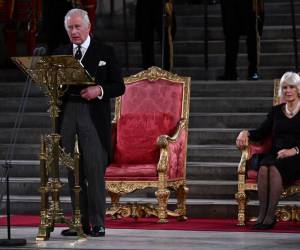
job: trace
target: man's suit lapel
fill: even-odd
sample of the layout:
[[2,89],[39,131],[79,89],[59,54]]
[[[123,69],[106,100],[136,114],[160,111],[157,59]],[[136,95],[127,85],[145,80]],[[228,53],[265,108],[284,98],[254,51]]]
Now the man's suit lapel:
[[92,39],[90,45],[88,48],[81,62],[84,66],[87,71],[88,71],[90,75],[95,76],[97,68],[97,56],[94,55],[97,55],[97,49],[94,41]]

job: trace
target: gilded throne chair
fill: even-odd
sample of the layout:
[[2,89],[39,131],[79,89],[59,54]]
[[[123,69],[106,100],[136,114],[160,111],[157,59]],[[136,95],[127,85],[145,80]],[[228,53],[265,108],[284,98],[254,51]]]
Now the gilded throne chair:
[[[115,106],[115,116],[113,122],[113,144],[114,150],[112,163],[108,167],[105,174],[106,188],[111,199],[111,206],[106,212],[114,218],[157,216],[160,223],[167,223],[167,216],[174,216],[182,220],[186,219],[186,198],[188,191],[186,184],[186,159],[189,115],[190,77],[181,77],[156,67],[152,67],[135,75],[125,78],[126,91],[124,95],[116,99]],[[120,198],[125,195],[142,189],[154,190],[157,204],[121,203]],[[174,191],[177,201],[176,209],[168,210],[168,202],[171,191]]]
[[[238,180],[238,190],[235,195],[238,205],[238,225],[244,226],[248,220],[248,206],[249,198],[252,193],[257,191],[257,175],[258,173],[256,167],[259,155],[263,154],[270,151],[272,143],[271,138],[267,138],[259,142],[249,142],[249,144],[246,148],[242,150],[241,159],[239,163],[237,172]],[[300,221],[300,210],[295,206],[287,205],[285,206],[278,206],[276,213],[277,220],[288,221]],[[300,192],[300,179],[290,185],[285,187],[281,195],[281,198],[286,198]],[[281,104],[283,101],[278,94],[279,92],[279,81],[277,78],[274,82],[274,88],[273,105]]]

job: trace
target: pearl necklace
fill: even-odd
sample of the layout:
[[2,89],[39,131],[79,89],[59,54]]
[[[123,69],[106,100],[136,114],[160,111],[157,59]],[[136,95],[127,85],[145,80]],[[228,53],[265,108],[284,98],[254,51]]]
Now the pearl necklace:
[[285,106],[285,111],[287,116],[291,118],[292,117],[296,115],[300,108],[300,102],[299,100],[295,108],[291,111],[288,109],[288,105],[286,103]]

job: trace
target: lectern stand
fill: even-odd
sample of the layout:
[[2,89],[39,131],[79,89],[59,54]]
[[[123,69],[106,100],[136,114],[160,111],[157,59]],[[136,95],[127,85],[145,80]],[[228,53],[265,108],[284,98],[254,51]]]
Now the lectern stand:
[[[40,157],[40,176],[41,182],[39,191],[41,195],[40,222],[39,231],[36,240],[41,241],[49,239],[51,233],[54,229],[56,223],[64,224],[77,231],[80,238],[85,237],[82,228],[80,217],[79,194],[80,190],[79,179],[79,157],[78,144],[76,143],[73,157],[69,154],[65,153],[63,149],[59,146],[60,136],[58,133],[56,125],[60,110],[58,109],[61,102],[60,98],[62,97],[70,85],[85,84],[87,85],[94,84],[93,80],[80,64],[71,56],[44,56],[40,57],[16,57],[11,59],[28,75],[32,78],[33,82],[43,87],[45,93],[50,99],[50,106],[49,110],[51,121],[51,134],[41,136]],[[60,190],[62,186],[59,173],[59,165],[63,165],[74,170],[75,180],[74,192],[75,196],[74,201],[75,205],[75,209],[72,220],[67,219],[64,215],[60,203]]]

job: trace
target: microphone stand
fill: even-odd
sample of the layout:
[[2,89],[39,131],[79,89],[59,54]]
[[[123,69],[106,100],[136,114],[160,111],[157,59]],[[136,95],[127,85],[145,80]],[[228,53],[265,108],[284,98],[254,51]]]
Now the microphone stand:
[[[11,164],[14,153],[16,141],[20,127],[22,121],[30,90],[32,81],[28,75],[26,81],[21,100],[16,117],[13,129],[11,134],[9,146],[7,150],[6,158],[3,167],[5,169],[6,189],[6,207],[7,229],[7,239],[0,239],[0,246],[23,246],[27,244],[26,239],[11,239],[11,221],[10,200],[9,177],[9,171],[11,167]],[[34,56],[39,56],[45,53],[45,48],[41,47],[35,49],[33,53]],[[32,60],[31,64],[31,68],[34,66],[38,59],[37,57]],[[1,198],[0,201],[1,203]]]
[[24,239],[12,239],[11,236],[11,221],[10,200],[9,177],[9,171],[11,167],[11,165],[12,157],[14,153],[15,145],[19,129],[22,121],[23,115],[24,110],[26,105],[29,92],[30,91],[31,81],[29,78],[27,78],[22,97],[19,107],[13,129],[11,134],[10,143],[7,151],[5,163],[4,162],[3,168],[5,169],[6,189],[6,207],[7,229],[7,239],[0,239],[0,246],[22,246],[26,245],[26,240]]

